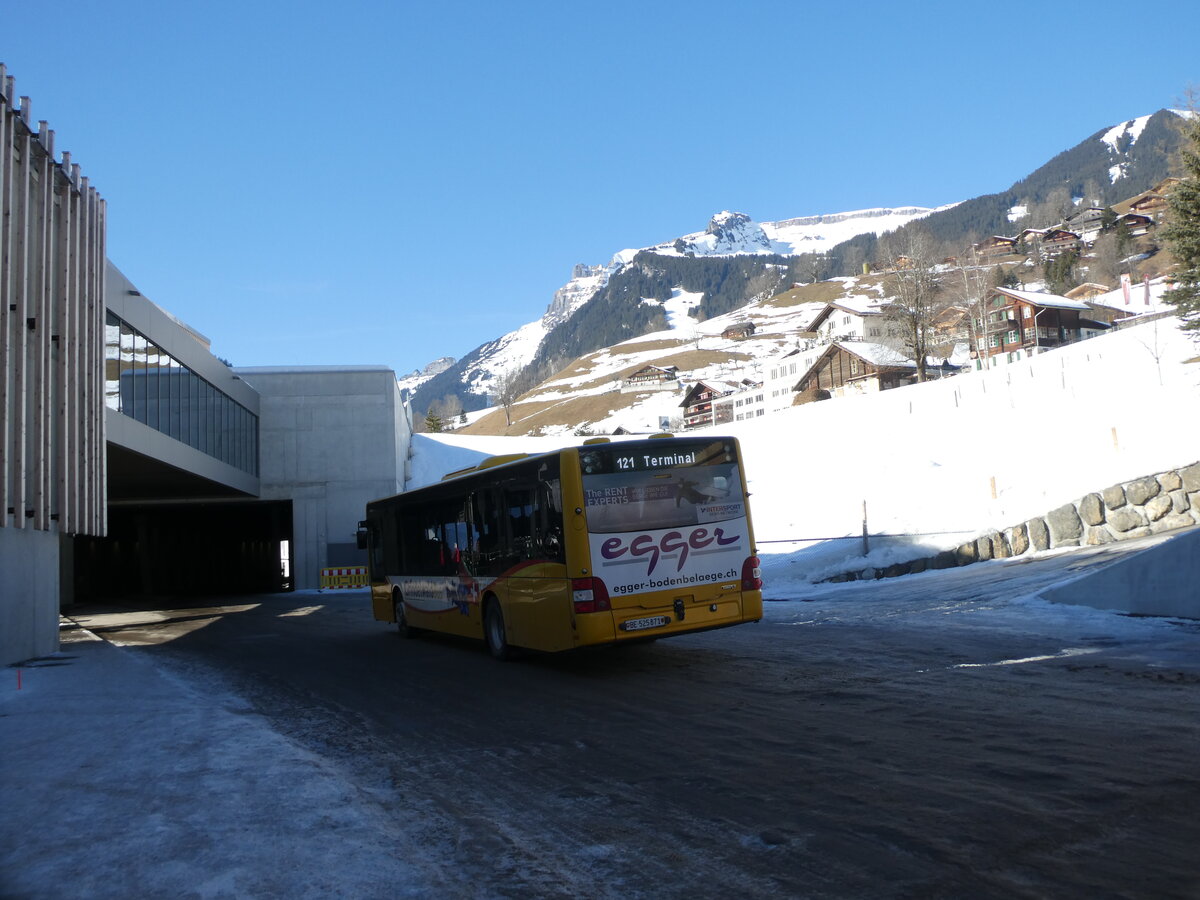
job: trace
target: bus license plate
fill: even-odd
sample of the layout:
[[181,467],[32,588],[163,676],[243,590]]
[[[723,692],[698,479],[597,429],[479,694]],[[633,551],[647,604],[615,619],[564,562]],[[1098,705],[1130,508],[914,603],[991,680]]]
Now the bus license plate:
[[627,631],[635,631],[665,626],[671,621],[668,616],[654,616],[644,618],[627,620],[620,625],[621,629]]

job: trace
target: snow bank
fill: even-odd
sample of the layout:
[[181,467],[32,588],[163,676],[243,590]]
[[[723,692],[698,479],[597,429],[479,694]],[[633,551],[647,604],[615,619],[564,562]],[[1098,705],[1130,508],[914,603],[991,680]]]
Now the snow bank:
[[[750,488],[755,527],[769,583],[781,592],[851,568],[883,565],[952,548],[989,529],[1011,526],[1108,485],[1191,463],[1200,458],[1200,365],[1186,363],[1199,352],[1170,317],[1099,337],[996,369],[870,395],[815,403],[719,429],[741,439]],[[572,436],[522,438],[422,435],[414,438],[413,485],[426,484],[492,454],[547,450],[578,441]],[[861,555],[864,502],[871,539],[871,555]]]

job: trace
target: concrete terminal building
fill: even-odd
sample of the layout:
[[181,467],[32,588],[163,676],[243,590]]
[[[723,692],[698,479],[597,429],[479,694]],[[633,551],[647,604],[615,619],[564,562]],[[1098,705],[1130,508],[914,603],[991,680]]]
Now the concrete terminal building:
[[105,202],[66,155],[56,159],[53,134],[43,122],[31,126],[29,100],[15,97],[12,79],[0,65],[0,188],[4,203],[0,240],[0,513],[0,665],[40,656],[58,649],[58,610],[70,604],[109,597],[246,593],[317,587],[320,568],[365,562],[353,535],[367,501],[403,489],[412,418],[389,368],[373,366],[232,369],[211,353],[209,340],[148,299],[105,256]]

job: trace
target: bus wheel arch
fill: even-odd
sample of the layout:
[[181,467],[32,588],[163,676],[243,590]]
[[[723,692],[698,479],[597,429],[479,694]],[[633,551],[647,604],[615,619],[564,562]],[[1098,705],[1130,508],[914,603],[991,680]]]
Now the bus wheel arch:
[[509,644],[507,637],[507,630],[500,601],[494,593],[487,593],[483,599],[483,620],[485,641],[492,656],[501,660],[510,660],[516,657],[517,653],[516,649]]
[[409,623],[405,612],[403,596],[399,588],[393,588],[392,595],[394,618],[399,636],[406,639],[414,638],[419,634],[418,630],[412,627]]

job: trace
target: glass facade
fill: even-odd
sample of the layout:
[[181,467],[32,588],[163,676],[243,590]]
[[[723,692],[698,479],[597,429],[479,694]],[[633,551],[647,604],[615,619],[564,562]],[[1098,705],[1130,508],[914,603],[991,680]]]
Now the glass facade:
[[252,475],[259,475],[258,446],[258,417],[171,356],[110,311],[106,316],[105,379],[106,405],[206,454]]

